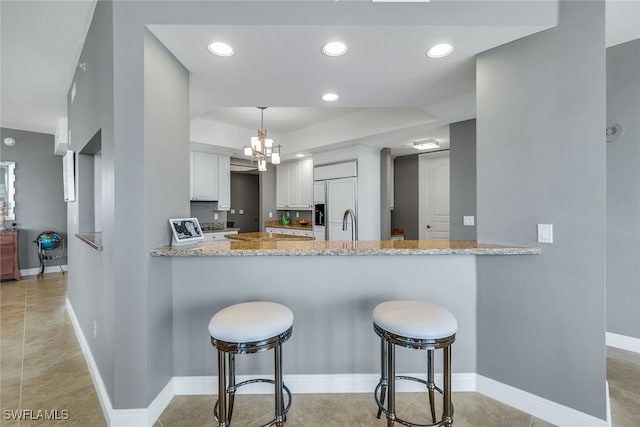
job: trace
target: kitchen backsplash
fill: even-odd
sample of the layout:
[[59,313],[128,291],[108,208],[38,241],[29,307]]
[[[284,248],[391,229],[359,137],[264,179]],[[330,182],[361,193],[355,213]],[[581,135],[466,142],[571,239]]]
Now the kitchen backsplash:
[[[217,211],[213,210],[217,207],[217,202],[191,202],[190,207],[191,213],[191,217],[196,217],[202,225],[203,224],[218,223],[223,224],[223,229],[226,225],[227,219],[227,211]],[[217,219],[214,218],[214,214],[219,214]]]

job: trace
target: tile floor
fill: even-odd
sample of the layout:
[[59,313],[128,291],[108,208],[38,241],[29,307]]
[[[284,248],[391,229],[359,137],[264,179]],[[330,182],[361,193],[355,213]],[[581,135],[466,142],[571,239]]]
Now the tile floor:
[[[0,426],[15,427],[66,426],[99,427],[106,426],[94,387],[65,309],[66,275],[54,273],[41,278],[28,277],[18,282],[4,282],[0,284],[0,404],[2,412]],[[370,394],[303,394],[294,396],[294,402],[286,424],[288,427],[337,426],[384,426],[387,422],[375,419],[375,407]],[[640,427],[640,355],[609,347],[607,355],[607,367],[614,427]],[[477,393],[454,393],[455,415],[454,426],[495,427],[542,427],[550,424]],[[211,414],[215,396],[175,396],[153,427],[199,427],[214,426]],[[272,404],[271,395],[238,395],[234,415],[234,426],[258,426],[269,420]],[[417,393],[401,393],[397,405],[399,416],[412,420],[426,420],[425,395]],[[6,419],[7,410],[32,410],[32,416],[18,421]],[[58,421],[30,420],[38,415],[37,410],[57,411]]]

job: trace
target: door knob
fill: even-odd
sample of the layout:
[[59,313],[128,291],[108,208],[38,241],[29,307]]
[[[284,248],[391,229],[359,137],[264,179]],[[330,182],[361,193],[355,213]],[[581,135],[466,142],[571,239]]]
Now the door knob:
[[431,225],[427,225],[426,227],[427,229],[431,229],[432,228]]

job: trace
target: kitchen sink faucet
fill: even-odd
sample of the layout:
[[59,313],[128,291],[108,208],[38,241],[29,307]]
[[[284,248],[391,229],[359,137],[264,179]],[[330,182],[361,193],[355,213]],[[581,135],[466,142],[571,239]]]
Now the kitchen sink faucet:
[[349,216],[351,216],[352,222],[352,241],[357,241],[358,237],[356,216],[352,209],[348,208],[350,209],[346,209],[343,215],[343,231],[347,231],[347,221]]

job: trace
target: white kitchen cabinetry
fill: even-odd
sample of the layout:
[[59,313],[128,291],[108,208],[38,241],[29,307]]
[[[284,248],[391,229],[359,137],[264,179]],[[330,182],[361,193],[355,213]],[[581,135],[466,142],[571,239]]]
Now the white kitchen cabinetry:
[[230,210],[230,160],[229,156],[219,155],[201,152],[190,152],[190,198],[194,201],[218,201],[218,210]]
[[265,231],[269,233],[275,233],[289,235],[299,236],[314,237],[314,233],[313,230],[305,230],[293,229],[273,227],[265,227]]
[[323,181],[316,181],[318,182],[314,182],[314,203],[325,203],[325,182]]
[[203,242],[218,241],[231,241],[223,236],[230,234],[236,234],[238,233],[237,229],[232,231],[207,232],[203,234]]
[[323,242],[326,238],[326,234],[325,227],[323,226],[315,226],[314,229],[313,233],[316,240],[323,240]]
[[306,159],[301,161],[281,164],[277,166],[276,177],[276,205],[277,209],[307,210],[312,210],[313,206],[313,159]]
[[228,156],[218,155],[218,210],[222,211],[226,211],[230,210],[230,157]]
[[191,200],[200,201],[218,201],[218,156],[214,154],[198,152],[190,152],[190,192]]

